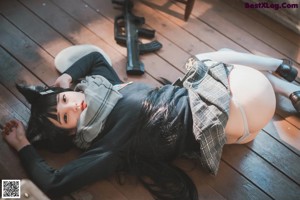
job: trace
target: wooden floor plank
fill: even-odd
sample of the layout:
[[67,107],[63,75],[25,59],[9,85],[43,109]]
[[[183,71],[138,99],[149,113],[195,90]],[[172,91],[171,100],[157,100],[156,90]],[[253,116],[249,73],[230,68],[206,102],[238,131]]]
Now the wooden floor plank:
[[[299,34],[285,27],[281,24],[268,17],[257,10],[255,9],[248,9],[247,12],[241,12],[245,15],[246,15],[251,18],[256,19],[257,22],[275,32],[278,34],[291,42],[292,42],[300,47],[300,45]],[[225,0],[224,2],[237,10],[241,11],[245,11],[242,9],[244,7],[244,3],[238,0]]]
[[[163,10],[161,11],[157,11],[157,15],[158,13],[169,19],[180,27],[181,27],[185,30],[190,33],[201,41],[205,43],[209,46],[215,50],[218,50],[224,48],[228,48],[243,52],[245,52],[245,49],[244,49],[233,41],[228,38],[222,34],[222,32],[217,31],[215,28],[208,25],[192,15],[190,17],[188,22],[182,20],[175,16],[171,15],[170,15]],[[148,0],[143,0],[142,2],[146,5],[153,7],[153,6],[158,7],[167,3],[169,1],[167,0],[156,0],[152,1]],[[174,4],[168,8],[171,10],[178,13],[183,12],[183,10],[179,7]],[[209,51],[207,48],[206,52]]]
[[142,196],[143,200],[152,200],[153,198],[150,193],[150,192],[145,189],[142,185],[142,184],[137,181],[136,177],[135,177],[128,175],[122,175],[121,178],[122,180],[120,184],[120,182],[116,176],[109,178],[110,183],[113,184],[116,189],[130,200],[139,200]]
[[236,168],[238,172],[242,174],[248,179],[263,190],[265,192],[275,199],[298,199],[300,194],[299,185],[291,180],[271,165],[254,153],[248,148],[242,145],[228,145],[224,147],[224,152],[222,158],[226,160],[228,163]]
[[84,188],[79,190],[72,193],[72,197],[76,200],[85,200],[92,199],[111,200],[132,200],[127,198],[124,195],[112,185],[109,181],[105,180],[101,180],[91,184]]
[[[112,59],[114,67],[123,81],[131,80],[147,82],[159,86],[154,77],[165,76],[172,81],[185,72],[183,65],[188,57],[198,53],[216,50],[223,47],[263,55],[268,55],[285,57],[287,55],[297,61],[300,36],[293,34],[277,23],[252,10],[248,13],[242,12],[238,5],[233,5],[234,0],[226,0],[227,4],[218,0],[200,0],[196,1],[190,20],[186,22],[182,20],[185,5],[164,0],[148,1],[150,0],[135,1],[134,14],[146,17],[146,27],[157,29],[156,38],[165,45],[161,50],[141,57],[142,61],[146,64],[146,74],[140,77],[128,76],[125,71],[126,55],[126,49],[116,44],[113,37],[113,25],[114,17],[122,11],[113,8],[111,2],[94,0],[74,0],[71,5],[67,0],[40,1],[36,0],[0,1],[0,90],[5,92],[0,94],[0,130],[7,120],[15,117],[26,123],[29,117],[29,106],[14,86],[14,81],[24,80],[32,84],[52,84],[59,74],[53,66],[54,57],[63,49],[74,44],[92,43],[104,49]],[[195,166],[192,161],[183,159],[176,159],[175,164],[180,167],[193,179],[199,193],[199,199],[277,199],[286,198],[295,199],[300,188],[299,183],[300,140],[299,136],[300,120],[286,100],[279,100],[280,104],[277,113],[270,122],[252,143],[244,145],[229,145],[225,147],[218,175],[212,176]],[[152,199],[148,191],[139,184],[135,184],[134,178],[129,178],[122,186],[112,178],[95,182],[73,193],[68,199]],[[0,151],[5,153],[0,158],[0,178],[9,177],[15,177],[9,170],[11,166],[19,173],[18,177],[26,176],[16,154],[1,138],[0,143]],[[39,152],[51,166],[59,167],[74,159],[81,153],[73,148],[70,152],[58,155],[47,151],[39,150]],[[279,49],[282,43],[284,48]],[[6,162],[11,157],[12,161]]]
[[[300,161],[299,157],[300,156],[295,153],[293,153],[287,148],[265,132],[261,131],[253,142],[247,144],[248,147],[257,154],[259,155],[270,163],[280,171],[298,184],[300,184],[300,169],[299,171]],[[274,149],[278,150],[275,152],[272,150]]]
[[[1,180],[8,179],[15,179],[14,175],[15,174],[11,173],[11,169],[7,169],[7,167],[8,167],[6,163],[1,160],[0,161],[0,178]],[[0,191],[0,195],[2,194]]]
[[[198,16],[199,19],[204,20],[208,24],[219,30],[222,33],[229,37],[233,34],[238,34],[237,38],[233,37],[231,38],[235,41],[239,41],[238,37],[242,41],[238,43],[250,52],[255,53],[261,55],[265,55],[274,56],[278,55],[278,58],[290,57],[282,54],[275,53],[271,48],[263,47],[257,46],[261,43],[265,43],[266,39],[270,38],[270,36],[274,37],[273,41],[273,45],[280,46],[283,42],[283,37],[277,41],[278,37],[274,31],[274,34],[266,34],[270,31],[263,29],[259,32],[263,32],[265,36],[260,38],[255,39],[251,35],[246,32],[241,31],[239,27],[233,24],[231,19],[239,20],[239,17],[234,17],[237,11],[230,9],[227,11],[223,8],[229,7],[218,3],[218,2],[214,1],[203,1],[199,7],[200,9],[193,9],[193,15]],[[299,116],[294,117],[294,116],[290,117],[285,113],[281,112],[278,113],[292,123],[299,122]],[[285,100],[282,104],[288,104],[287,110],[289,114],[294,112],[294,109],[290,103]],[[300,40],[300,36],[296,37],[294,34],[294,41]],[[297,56],[300,55],[299,51],[295,50],[294,52]],[[252,19],[247,19],[252,23],[258,23]],[[243,20],[241,20],[240,24],[245,24]],[[225,20],[228,14],[232,17],[227,17],[227,20]],[[294,65],[299,68],[299,64]],[[246,26],[251,28],[254,26]],[[283,101],[281,98],[279,101]],[[282,28],[280,29],[287,30]],[[289,45],[291,42],[288,42]],[[196,2],[196,4],[200,2]]]
[[[66,41],[64,37],[63,40],[60,35],[46,24],[41,22],[42,21],[38,18],[26,8],[16,0],[13,0],[8,4],[4,2],[0,2],[0,9],[7,19],[21,30],[28,36],[35,35],[37,36],[32,40],[37,43],[44,49],[48,50],[49,54],[53,55],[63,49],[71,45],[70,42]],[[16,14],[15,10],[19,10]]]
[[208,46],[198,39],[192,35],[185,31],[167,18],[161,15],[154,10],[150,7],[146,6],[140,2],[138,0],[135,4],[135,13],[140,16],[144,16],[146,19],[146,23],[151,27],[157,31],[159,33],[163,35],[175,44],[176,44],[186,51],[192,55],[199,54],[197,53],[208,51],[212,48]]
[[[270,30],[249,17],[242,14],[235,9],[233,9],[225,3],[221,1],[217,0],[210,1],[203,1],[211,7],[210,12],[218,12],[219,18],[212,19],[221,23],[225,20],[225,21],[229,21],[240,29],[240,31],[247,33],[246,35],[250,35],[254,38],[262,41],[260,42],[266,44],[262,52],[267,53],[266,56],[270,52],[274,51],[274,49],[279,52],[281,57],[286,57],[290,58],[299,63],[300,63],[300,56],[299,52],[300,48],[292,42],[291,42],[279,35],[275,32]],[[209,17],[208,11],[204,14],[199,18]],[[270,55],[273,56],[278,57],[275,53]],[[195,12],[200,10],[196,9],[192,11]],[[240,11],[246,8],[239,8]],[[224,20],[220,21],[222,17]],[[210,24],[215,27],[211,22]],[[252,44],[258,44],[257,42]],[[264,51],[269,50],[266,52]]]
[[[101,10],[97,9],[96,10],[92,8],[87,4],[81,0],[74,0],[72,5],[70,5],[70,2],[66,0],[60,1],[52,0],[53,3],[57,6],[61,8],[73,18],[79,22],[80,24],[88,29],[100,38],[101,38],[108,44],[123,55],[126,56],[126,52],[127,52],[126,48],[116,44],[114,37],[114,32],[113,25],[107,18],[107,16],[101,14]],[[105,8],[111,7],[110,4],[105,6]],[[113,45],[110,44],[115,44]]]
[[[35,71],[36,73],[35,75],[40,78],[47,77],[47,81],[45,83],[49,85],[53,84],[58,75],[57,71],[55,69],[52,64],[53,63],[53,59],[50,55],[45,52],[35,43],[31,40],[28,39],[26,35],[25,35],[14,26],[1,16],[0,17],[0,23],[3,29],[2,28],[3,33],[0,41],[0,45],[8,51],[21,63],[28,68],[29,71]],[[23,78],[26,79],[26,76]]]
[[152,8],[146,5],[139,1],[137,1],[135,5],[135,13],[141,16],[145,16],[147,20],[147,24],[158,32],[163,35],[175,44],[179,46],[188,53],[192,55],[194,55],[202,52],[206,52],[212,50],[212,47],[209,46],[203,42],[193,35],[184,30],[183,28],[178,26],[167,17],[162,15],[158,12]]
[[[0,113],[1,115],[0,124],[3,126],[7,121],[12,119],[13,117],[23,122],[25,125],[29,118],[29,111],[27,107],[26,107],[9,91],[2,84],[0,86],[2,90],[1,91],[2,94],[0,98],[0,102],[3,107],[3,113]],[[13,107],[11,106],[14,105]],[[5,109],[5,113],[4,111]]]
[[[117,51],[106,43],[106,41],[102,39],[68,15],[68,13],[64,12],[50,1],[47,1],[46,6],[43,6],[40,1],[30,0],[31,1],[22,1],[28,8],[42,19],[48,23],[51,27],[62,35],[69,40],[73,44],[92,44],[98,46],[104,50],[110,57],[113,63],[114,68],[117,72],[122,80],[127,81],[141,81],[142,78],[144,82],[149,82],[153,83],[155,81],[147,74],[141,77],[134,76],[128,77],[123,66],[126,62],[124,57]],[[57,14],[53,15],[53,12]]]
[[[12,108],[8,105],[7,101],[19,101],[1,84],[0,86],[3,92],[3,95],[9,95],[5,97],[1,95],[0,101],[1,105],[0,122],[1,128],[1,130],[5,123],[12,119],[16,119],[19,120],[25,124],[26,124],[27,120],[25,122],[24,116],[23,116],[19,113],[11,109]],[[23,105],[19,103],[21,102],[18,103],[21,105]]]
[[283,141],[287,146],[289,148],[298,155],[300,155],[300,145],[299,147],[300,141],[300,132],[299,128],[294,126],[289,123],[283,118],[275,115],[272,120],[268,123],[264,129],[266,131],[275,138],[280,141]]
[[[98,37],[103,37],[100,31],[101,31],[101,26],[100,26],[96,23],[90,22],[89,24],[85,23],[86,17],[88,15],[90,19],[90,21],[95,21],[99,18],[99,14],[93,10],[89,8],[85,8],[81,1],[79,0],[78,0],[76,4],[72,4],[72,6],[69,5],[68,1],[54,1],[55,3],[65,10],[74,18],[78,21],[83,24],[83,23],[87,24],[87,27],[95,33],[96,33]],[[169,64],[155,54],[149,54],[143,59],[145,66],[149,66],[150,67],[146,67],[146,71],[154,77],[162,76],[168,79],[170,79],[173,77],[177,77],[181,75],[179,71],[172,67],[168,68],[168,70],[161,70],[161,66],[166,66],[166,68]],[[107,43],[112,46],[118,46],[112,37],[113,33],[111,33],[111,39],[106,40]],[[107,24],[112,31],[113,29],[113,25],[114,24],[107,20]],[[86,9],[90,9],[89,10],[86,14]],[[123,55],[126,56],[126,54]],[[106,19],[101,19],[104,20]]]
[[[23,95],[20,94],[17,90],[15,86],[16,83],[25,83],[25,82],[29,84],[39,84],[41,83],[36,77],[32,75],[30,71],[29,71],[16,60],[15,59],[15,58],[2,48],[0,46],[0,52],[1,58],[0,60],[1,70],[5,72],[6,73],[0,73],[0,83],[11,91],[16,96],[28,107],[29,107],[29,105]],[[29,111],[28,109],[24,110],[23,105],[19,105],[19,102],[18,102],[7,100],[8,105],[14,110],[14,109],[18,111],[24,118],[24,120],[28,120],[29,118]],[[2,98],[6,98],[6,97],[3,92]]]
[[[236,42],[241,46],[248,50],[250,52],[259,55],[271,56],[279,58],[283,58],[287,57],[296,59],[299,55],[294,50],[293,55],[286,55],[281,53],[273,48],[268,44],[265,43],[265,38],[258,38],[248,33],[248,30],[241,29],[241,28],[233,23],[232,19],[238,20],[239,17],[235,17],[235,13],[236,15],[240,14],[232,9],[225,12],[223,8],[229,8],[226,4],[221,7],[218,3],[214,3],[206,1],[202,1],[200,9],[194,9],[193,14],[203,21],[212,26],[231,39]],[[249,22],[255,23],[252,19],[248,19]],[[295,65],[299,68],[299,64]],[[231,14],[233,16],[227,16]],[[271,37],[268,35],[265,37]],[[270,35],[273,37],[274,34]],[[277,44],[280,45],[280,43]]]
[[[36,15],[42,19],[43,21],[47,22],[50,27],[59,33],[67,39],[73,44],[79,44],[92,43],[98,46],[102,48],[106,52],[107,52],[113,62],[119,61],[120,55],[116,51],[104,41],[71,17],[65,12],[50,1],[45,1],[45,4],[43,4],[39,1],[32,0],[28,1],[20,1]],[[87,38],[81,38],[81,36],[89,37]],[[98,42],[95,44],[94,41]],[[52,14],[55,13],[55,15]]]
[[177,165],[177,166],[184,170],[191,178],[195,184],[198,192],[199,200],[201,199],[202,200],[207,199],[207,200],[211,199],[216,200],[223,200],[226,199],[211,186],[208,184],[210,179],[213,177],[209,176],[205,176],[201,170],[199,170],[199,166],[195,165],[193,161],[185,159],[178,159],[173,162]]
[[[226,163],[222,161],[221,160],[218,175],[214,177],[211,175],[207,174],[207,172],[204,172],[201,174],[212,188],[213,188],[219,193],[226,199],[232,199],[230,200],[241,199],[245,199],[249,200],[256,199],[262,199],[266,200],[268,199],[272,199],[268,194],[263,191],[246,178],[236,171],[232,170],[230,166]],[[199,171],[201,171],[200,168]]]
[[[13,177],[17,179],[26,178],[27,176],[24,169],[22,167],[16,151],[15,151],[4,141],[3,137],[0,137],[0,150],[1,154],[0,158],[0,162],[4,167],[3,171],[4,170],[9,172],[6,176],[2,174],[6,179]],[[16,97],[1,84],[0,85],[0,90],[2,94],[1,93],[0,100],[0,110],[1,108],[0,117],[0,123],[2,128],[6,122],[12,119],[17,119],[23,122],[25,120],[22,111],[24,109],[20,109],[21,113],[15,110],[12,110],[8,102],[14,102],[15,105],[18,101],[19,102],[19,106],[23,105],[25,107]]]
[[[156,31],[155,37],[163,46],[164,47],[157,52],[156,53],[157,55],[165,60],[172,65],[177,69],[182,72],[183,72],[187,71],[183,68],[183,66],[186,61],[191,55],[175,44],[167,37],[161,34],[164,34]],[[97,11],[106,17],[111,23],[111,27],[113,30],[114,17],[120,14],[120,10],[115,9],[112,5],[110,6],[104,6],[106,2],[94,0],[85,0],[86,3],[95,10]],[[164,66],[159,66],[159,68],[154,70],[156,71],[160,71],[168,67]],[[146,56],[141,56],[142,60],[144,60],[148,58],[149,54],[144,55]],[[146,18],[146,23],[145,27],[151,29],[151,27],[147,26],[147,24],[152,25],[148,23],[148,18]],[[152,62],[148,63],[147,61],[146,66],[151,68],[152,66]],[[143,16],[145,15],[141,15],[139,16]],[[137,15],[139,14],[134,13]]]

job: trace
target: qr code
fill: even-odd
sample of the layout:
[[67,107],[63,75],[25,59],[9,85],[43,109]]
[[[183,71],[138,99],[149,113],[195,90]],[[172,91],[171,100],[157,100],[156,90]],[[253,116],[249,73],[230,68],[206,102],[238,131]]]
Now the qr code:
[[20,198],[20,180],[2,180],[2,198]]

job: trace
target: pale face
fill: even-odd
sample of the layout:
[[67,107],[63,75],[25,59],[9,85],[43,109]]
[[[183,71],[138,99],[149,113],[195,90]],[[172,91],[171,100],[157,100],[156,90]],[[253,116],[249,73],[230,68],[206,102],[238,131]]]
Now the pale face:
[[63,92],[58,94],[57,97],[57,120],[50,118],[49,119],[54,125],[60,128],[67,129],[74,129],[77,127],[77,123],[80,117],[80,114],[86,109],[87,105],[85,101],[85,96],[83,93],[79,92],[67,91],[68,92]]

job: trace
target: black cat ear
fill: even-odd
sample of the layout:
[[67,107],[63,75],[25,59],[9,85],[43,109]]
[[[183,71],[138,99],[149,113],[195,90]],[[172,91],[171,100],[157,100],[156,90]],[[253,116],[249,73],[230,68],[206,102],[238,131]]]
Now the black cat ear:
[[30,104],[34,103],[35,100],[41,95],[40,93],[44,90],[46,89],[42,86],[30,86],[23,84],[16,84],[16,87],[18,90],[26,99]]

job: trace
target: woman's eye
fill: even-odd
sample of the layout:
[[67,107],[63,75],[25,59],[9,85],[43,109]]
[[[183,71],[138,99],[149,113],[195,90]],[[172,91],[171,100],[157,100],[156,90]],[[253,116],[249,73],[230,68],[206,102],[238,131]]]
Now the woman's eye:
[[62,97],[63,101],[64,102],[66,103],[66,95],[63,95],[63,99]]
[[65,123],[67,123],[67,114],[64,114],[63,118]]

